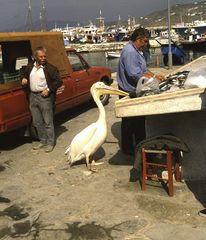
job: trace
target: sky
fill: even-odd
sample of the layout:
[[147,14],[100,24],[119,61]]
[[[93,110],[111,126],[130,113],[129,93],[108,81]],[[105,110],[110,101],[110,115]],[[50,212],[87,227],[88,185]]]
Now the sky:
[[[128,16],[135,17],[139,17],[144,16],[153,12],[154,11],[166,9],[168,1],[169,1],[171,6],[174,4],[180,4],[193,3],[196,1],[188,0],[122,0],[44,0],[45,2],[47,16],[47,20],[59,21],[60,20],[73,21],[85,24],[87,24],[91,21],[96,24],[96,18],[99,17],[100,11],[101,10],[102,15],[105,19],[105,22],[113,21],[117,21],[119,14],[122,20],[127,20]],[[9,29],[18,28],[25,25],[27,17],[28,9],[28,0],[0,0],[0,31],[5,31],[5,29]],[[32,18],[33,22],[39,21],[40,12],[41,6],[41,0],[31,0],[32,12]]]

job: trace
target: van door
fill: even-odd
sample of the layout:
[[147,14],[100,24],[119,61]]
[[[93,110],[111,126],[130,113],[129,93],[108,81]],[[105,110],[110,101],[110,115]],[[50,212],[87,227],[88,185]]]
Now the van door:
[[30,58],[32,52],[31,50],[31,46],[29,41],[16,41],[12,42],[0,42],[1,55],[2,55],[0,63],[0,133],[7,132],[20,128],[26,125],[30,122],[31,118],[28,101],[27,102],[26,96],[22,88],[20,81],[20,76],[21,72],[27,64]]
[[72,75],[73,80],[74,78],[75,93],[76,103],[79,104],[89,100],[91,98],[90,89],[90,88],[95,81],[94,77],[89,70],[89,66],[83,58],[81,58],[81,56],[75,52],[69,52],[68,50],[67,55],[68,57],[73,70]]
[[75,102],[75,98],[74,93],[75,91],[74,86],[74,82],[71,76],[72,75],[68,75],[61,78],[61,79],[63,82],[62,86],[57,89],[56,98],[56,105],[55,112],[58,113],[70,108],[74,107],[76,105]]

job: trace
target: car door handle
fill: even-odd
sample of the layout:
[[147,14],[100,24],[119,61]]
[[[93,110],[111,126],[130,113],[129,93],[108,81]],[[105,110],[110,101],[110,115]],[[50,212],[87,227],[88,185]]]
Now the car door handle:
[[80,81],[81,79],[80,78],[76,78],[76,82]]

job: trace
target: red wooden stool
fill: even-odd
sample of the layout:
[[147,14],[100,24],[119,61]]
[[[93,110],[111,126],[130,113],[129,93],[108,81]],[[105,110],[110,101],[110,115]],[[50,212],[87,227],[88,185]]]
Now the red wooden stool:
[[[155,179],[159,180],[167,186],[168,195],[173,197],[173,174],[174,172],[175,176],[176,181],[181,181],[180,170],[179,162],[177,161],[173,161],[175,162],[173,165],[172,158],[173,151],[167,150],[147,150],[143,148],[142,149],[142,182],[141,187],[142,185],[142,190],[145,190],[146,186],[146,180]],[[146,161],[148,160],[147,155],[149,154],[165,154],[166,156],[166,162],[165,164],[161,163],[155,163]],[[166,179],[161,176],[154,175],[153,170],[154,166],[156,168],[160,168],[168,171],[168,178]]]

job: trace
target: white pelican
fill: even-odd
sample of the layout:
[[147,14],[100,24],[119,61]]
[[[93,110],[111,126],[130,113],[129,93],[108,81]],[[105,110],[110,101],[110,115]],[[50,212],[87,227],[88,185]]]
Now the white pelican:
[[92,155],[96,152],[101,145],[105,142],[107,134],[107,129],[106,114],[103,106],[100,100],[100,96],[104,94],[110,94],[126,96],[129,94],[125,92],[108,86],[101,82],[95,82],[97,83],[93,84],[90,90],[91,93],[93,98],[97,105],[99,110],[99,117],[97,121],[91,124],[76,135],[71,142],[70,146],[66,149],[65,154],[68,154],[68,159],[70,166],[75,162],[84,158],[86,159],[86,164],[88,169],[92,171],[91,166],[95,162],[91,160]]

